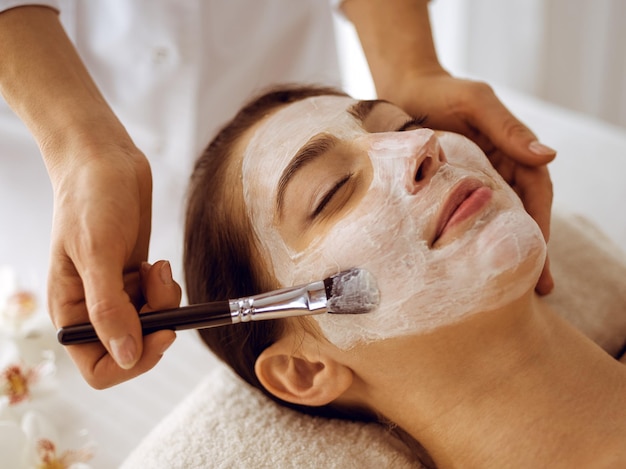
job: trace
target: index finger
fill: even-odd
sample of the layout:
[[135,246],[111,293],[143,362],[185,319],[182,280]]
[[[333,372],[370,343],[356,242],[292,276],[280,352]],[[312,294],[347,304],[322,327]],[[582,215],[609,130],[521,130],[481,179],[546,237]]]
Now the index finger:
[[[83,280],[85,295],[85,301],[90,321],[93,325],[100,340],[117,364],[124,369],[130,369],[136,364],[142,353],[143,343],[140,324],[137,311],[124,287],[123,266],[117,264],[110,259],[106,262],[99,262],[96,258],[93,263],[88,266],[80,273]],[[139,272],[133,272],[125,275],[136,276],[135,283],[139,283]]]
[[552,183],[547,166],[542,166],[538,167],[519,167],[515,178],[517,190],[526,210],[538,224],[547,243],[550,236],[550,230],[551,210],[553,195]]
[[540,142],[532,131],[512,114],[497,97],[490,87],[486,86],[473,95],[475,105],[469,106],[466,111],[469,124],[481,132],[500,150],[518,162],[527,165],[535,166],[547,164],[555,158],[556,151]]
[[[539,226],[546,242],[550,240],[550,228],[552,199],[553,195],[552,184],[547,166],[532,168],[520,168],[516,177],[516,184],[518,189],[523,203],[527,211],[535,220]],[[536,287],[536,291],[541,295],[548,294],[554,287],[554,282],[551,274],[549,258],[547,256],[543,270]]]

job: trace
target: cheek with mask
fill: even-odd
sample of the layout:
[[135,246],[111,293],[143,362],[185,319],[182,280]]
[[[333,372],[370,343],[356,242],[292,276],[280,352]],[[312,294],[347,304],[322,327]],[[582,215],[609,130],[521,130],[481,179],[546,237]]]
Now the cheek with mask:
[[[452,324],[478,312],[496,309],[518,298],[534,285],[543,265],[545,254],[545,244],[539,228],[527,214],[518,198],[490,165],[482,152],[469,140],[454,134],[435,135],[431,130],[421,129],[409,132],[370,134],[358,137],[358,146],[368,153],[373,168],[373,180],[364,198],[323,236],[315,240],[303,251],[295,252],[284,243],[276,229],[270,226],[261,238],[270,257],[278,280],[284,285],[304,283],[324,278],[339,271],[354,267],[366,268],[376,279],[380,292],[381,305],[371,313],[351,316],[329,315],[314,316],[326,338],[341,349],[348,349],[358,344],[400,336],[426,333],[443,326]],[[433,228],[450,191],[464,179],[478,180],[493,191],[489,204],[466,223],[460,233],[440,245],[431,246]],[[428,177],[417,178],[417,156],[430,164]]]

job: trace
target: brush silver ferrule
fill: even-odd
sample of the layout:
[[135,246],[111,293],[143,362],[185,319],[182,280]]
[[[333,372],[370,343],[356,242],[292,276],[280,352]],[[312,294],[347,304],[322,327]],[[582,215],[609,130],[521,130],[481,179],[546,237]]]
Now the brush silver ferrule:
[[275,319],[323,313],[327,312],[327,299],[324,282],[318,281],[306,285],[287,288],[253,296],[241,298],[229,301],[232,324],[258,320]]

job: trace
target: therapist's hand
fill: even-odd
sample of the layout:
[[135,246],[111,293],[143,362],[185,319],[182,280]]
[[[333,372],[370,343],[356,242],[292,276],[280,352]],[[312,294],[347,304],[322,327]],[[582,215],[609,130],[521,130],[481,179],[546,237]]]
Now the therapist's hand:
[[86,381],[95,388],[105,388],[137,376],[153,367],[175,338],[171,331],[161,331],[142,338],[138,314],[140,309],[176,307],[180,300],[180,288],[172,279],[169,265],[159,265],[159,275],[151,275],[149,284],[144,283],[144,288],[153,287],[143,294],[141,282],[141,267],[147,256],[151,221],[151,174],[149,164],[143,155],[130,144],[123,147],[112,143],[96,148],[82,146],[81,151],[64,151],[62,155],[45,155],[54,192],[54,209],[48,289],[49,311],[54,324],[58,327],[91,321],[102,343],[67,346],[68,351]]
[[102,343],[71,346],[67,349],[86,381],[96,388],[108,387],[143,373],[155,365],[174,337],[172,332],[164,331],[142,338],[138,316],[139,309],[146,310],[146,298],[150,308],[164,308],[176,306],[180,300],[180,289],[171,279],[168,267],[159,268],[162,277],[150,275],[142,295],[140,267],[147,258],[151,218],[151,172],[147,159],[136,147],[125,129],[103,97],[61,25],[57,11],[45,6],[25,5],[0,12],[0,92],[13,110],[28,127],[40,148],[53,187],[54,207],[48,292],[50,314],[56,328],[91,321]]
[[[536,136],[503,105],[489,86],[485,83],[451,77],[446,71],[439,70],[431,73],[424,73],[404,78],[397,86],[393,95],[385,97],[398,104],[411,114],[417,116],[426,116],[429,127],[461,133],[476,142],[485,152],[494,166],[519,195],[526,209],[539,225],[547,242],[550,232],[550,219],[552,200],[552,184],[546,164],[554,159],[556,152],[538,141]],[[539,294],[548,294],[554,286],[548,258],[536,288]]]
[[[428,127],[453,131],[463,134],[478,143],[504,178],[516,189],[529,213],[537,221],[547,241],[549,236],[552,189],[547,169],[545,165],[555,157],[555,152],[539,143],[533,133],[510,113],[486,84],[452,77],[440,65],[435,48],[429,16],[429,0],[345,0],[340,4],[344,13],[354,24],[371,71],[378,97],[395,103],[414,116],[428,116]],[[554,286],[547,261],[536,289],[539,294],[548,293]]]

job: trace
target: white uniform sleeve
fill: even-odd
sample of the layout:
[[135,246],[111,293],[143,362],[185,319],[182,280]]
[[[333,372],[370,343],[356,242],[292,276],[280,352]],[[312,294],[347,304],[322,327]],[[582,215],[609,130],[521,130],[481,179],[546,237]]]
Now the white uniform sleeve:
[[0,0],[0,12],[13,8],[20,6],[31,5],[38,5],[47,6],[52,8],[60,12],[60,0],[22,0]]
[[329,0],[331,5],[336,11],[340,11],[340,7],[344,0]]

